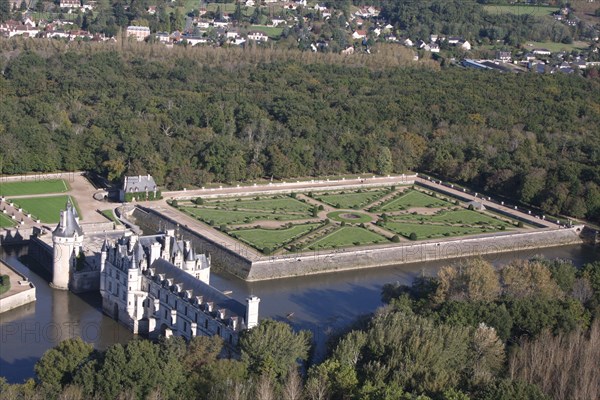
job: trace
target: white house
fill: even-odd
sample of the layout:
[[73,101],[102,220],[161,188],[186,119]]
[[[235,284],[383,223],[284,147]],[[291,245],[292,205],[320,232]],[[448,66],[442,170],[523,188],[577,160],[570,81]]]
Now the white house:
[[471,45],[468,41],[465,41],[461,43],[460,46],[462,49],[467,51],[471,50],[472,46]]
[[60,0],[59,7],[62,8],[79,8],[81,7],[81,3],[80,0]]
[[248,39],[251,40],[258,42],[266,42],[268,41],[268,37],[265,33],[257,31],[253,31],[248,33]]
[[128,26],[126,32],[127,36],[129,37],[133,37],[138,41],[142,41],[146,39],[150,34],[150,29],[149,27],[141,26]]

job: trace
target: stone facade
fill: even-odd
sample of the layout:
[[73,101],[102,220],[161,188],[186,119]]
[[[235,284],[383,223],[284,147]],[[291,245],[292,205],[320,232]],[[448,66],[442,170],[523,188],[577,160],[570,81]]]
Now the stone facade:
[[79,258],[83,256],[82,249],[84,235],[79,223],[79,218],[75,208],[68,199],[65,211],[61,211],[60,222],[52,234],[53,248],[53,273],[52,284],[54,288],[66,290],[68,289],[71,276],[75,270]]
[[166,234],[143,236],[132,235],[124,236],[113,244],[106,241],[99,255],[100,271],[100,291],[102,296],[104,312],[128,326],[133,332],[147,335],[151,337],[177,335],[182,336],[188,339],[198,335],[219,336],[227,343],[236,346],[241,330],[254,327],[258,322],[258,298],[249,298],[247,306],[231,298],[209,285],[210,273],[210,257],[203,254],[197,256],[191,242],[177,239],[173,230],[169,230]]

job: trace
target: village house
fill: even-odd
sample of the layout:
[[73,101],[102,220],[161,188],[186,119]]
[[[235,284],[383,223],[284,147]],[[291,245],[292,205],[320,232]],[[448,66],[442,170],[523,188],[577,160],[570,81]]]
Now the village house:
[[150,35],[150,31],[149,27],[141,26],[128,26],[126,32],[127,36],[129,37],[133,37],[138,41],[143,41]]
[[363,39],[367,37],[367,32],[363,30],[357,30],[353,32],[352,37],[354,40]]
[[62,8],[79,8],[81,7],[81,3],[80,0],[60,0],[59,7]]
[[496,59],[504,63],[511,62],[512,58],[512,55],[510,51],[498,51],[496,54]]
[[256,31],[252,31],[248,33],[248,39],[251,40],[258,42],[267,42],[268,40],[268,36],[262,32]]
[[551,51],[547,49],[543,48],[535,48],[537,49],[533,49],[532,53],[535,55],[551,56]]

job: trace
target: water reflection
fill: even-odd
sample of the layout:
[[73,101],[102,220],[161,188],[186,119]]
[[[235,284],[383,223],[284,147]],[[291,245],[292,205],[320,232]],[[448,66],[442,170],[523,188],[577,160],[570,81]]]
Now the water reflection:
[[[67,338],[80,337],[86,341],[93,343],[96,348],[103,349],[117,342],[124,343],[132,338],[132,334],[125,328],[101,313],[101,300],[99,294],[93,293],[78,295],[65,291],[55,290],[49,287],[47,272],[26,258],[27,251],[25,247],[0,250],[0,256],[10,265],[31,280],[36,287],[36,302],[0,314],[0,374],[10,382],[19,382],[33,376],[33,366],[45,351]],[[19,260],[27,260],[25,265]]]
[[[417,275],[433,276],[441,266],[447,265],[450,261],[435,261],[391,267],[340,272],[303,277],[252,283],[248,283],[231,276],[213,274],[211,284],[222,290],[232,290],[232,297],[244,302],[249,293],[261,296],[260,317],[289,321],[296,329],[310,329],[317,344],[316,351],[317,358],[324,354],[325,344],[331,336],[348,326],[360,316],[371,313],[381,305],[380,294],[383,284],[391,282],[410,284]],[[39,275],[48,274],[28,262],[29,267],[18,261],[18,257],[27,253],[25,249],[10,249],[0,254],[11,265],[27,276],[37,287],[37,300],[35,304],[30,304],[0,315],[0,374],[13,383],[33,376],[33,366],[42,354],[61,340],[77,336],[94,343],[95,347],[102,349],[114,343],[127,341],[133,336],[127,329],[101,313],[101,300],[99,294],[94,293],[79,295],[51,289],[46,280]],[[556,258],[568,259],[579,265],[600,259],[599,250],[586,246],[565,246],[538,250],[493,255],[486,258],[497,265],[506,263],[515,258],[527,258],[539,254],[551,259]]]

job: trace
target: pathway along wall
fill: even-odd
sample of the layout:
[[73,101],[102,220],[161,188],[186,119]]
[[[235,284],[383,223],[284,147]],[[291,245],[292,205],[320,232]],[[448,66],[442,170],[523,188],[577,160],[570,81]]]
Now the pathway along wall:
[[434,241],[394,244],[358,249],[342,249],[331,251],[318,251],[252,259],[229,248],[222,244],[215,242],[188,228],[180,226],[177,222],[163,216],[156,211],[150,209],[142,210],[137,207],[133,214],[137,223],[148,235],[163,229],[177,229],[184,239],[191,240],[197,251],[210,254],[213,266],[220,270],[226,271],[247,281],[258,281],[338,271],[458,258],[497,253],[530,250],[533,257],[537,248],[558,246],[583,243],[579,235],[583,226],[568,228],[541,230],[533,232],[515,233],[500,233]]

